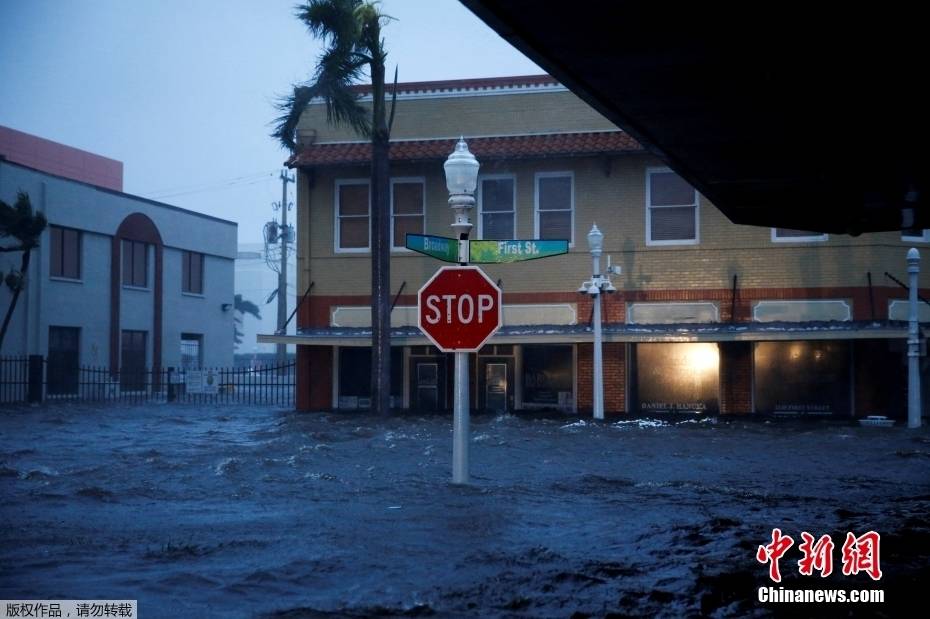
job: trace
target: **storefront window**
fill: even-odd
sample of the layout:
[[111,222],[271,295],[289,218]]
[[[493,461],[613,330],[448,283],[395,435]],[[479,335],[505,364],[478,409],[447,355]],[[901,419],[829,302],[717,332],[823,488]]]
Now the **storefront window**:
[[573,362],[572,347],[568,345],[525,345],[523,349],[523,404],[563,408],[571,406],[573,387]]
[[760,342],[755,345],[754,355],[755,393],[756,410],[761,413],[850,414],[850,355],[848,342],[818,342]]
[[[339,408],[369,408],[371,404],[371,347],[340,347],[339,352]],[[403,349],[399,347],[391,347],[391,396],[395,403],[399,402],[403,392]]]
[[636,385],[638,405],[637,409],[642,412],[719,412],[719,351],[716,343],[665,343],[659,344],[636,344]]

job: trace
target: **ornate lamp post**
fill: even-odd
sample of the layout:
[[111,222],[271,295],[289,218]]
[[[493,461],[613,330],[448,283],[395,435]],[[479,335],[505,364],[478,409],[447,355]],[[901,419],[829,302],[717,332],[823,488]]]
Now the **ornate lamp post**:
[[601,292],[611,293],[616,291],[608,276],[601,273],[600,260],[603,248],[603,234],[594,223],[587,236],[588,245],[592,258],[592,280],[583,282],[579,292],[592,296],[594,305],[593,320],[594,340],[593,363],[593,418],[598,419],[604,419],[603,374],[602,354],[601,309]]
[[[454,221],[451,226],[458,240],[458,261],[461,266],[467,265],[469,258],[469,245],[468,240],[472,224],[470,220],[470,212],[475,204],[474,193],[476,189],[479,164],[477,160],[469,150],[464,138],[460,139],[444,164],[450,206],[454,214]],[[453,484],[467,484],[469,480],[469,397],[468,352],[455,352],[454,383]]]

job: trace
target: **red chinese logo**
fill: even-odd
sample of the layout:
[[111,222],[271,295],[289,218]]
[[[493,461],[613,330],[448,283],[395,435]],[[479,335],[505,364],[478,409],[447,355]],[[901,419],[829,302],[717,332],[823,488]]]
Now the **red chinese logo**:
[[807,532],[801,532],[802,542],[798,547],[804,556],[798,563],[800,574],[808,576],[812,575],[815,569],[820,572],[821,577],[827,577],[832,573],[833,569],[832,553],[834,546],[830,535],[823,535],[814,543],[814,536]]
[[874,531],[870,531],[857,538],[852,532],[848,532],[842,548],[842,558],[843,562],[842,573],[847,576],[857,574],[861,571],[865,572],[874,580],[879,580],[882,576],[879,558],[880,535]]
[[782,536],[780,529],[774,528],[772,534],[772,540],[770,544],[758,547],[756,558],[761,564],[769,563],[769,575],[771,580],[775,582],[781,582],[781,576],[778,561],[790,547],[794,544],[794,540],[789,536]]
[[[870,531],[860,536],[848,531],[842,550],[842,572],[844,576],[855,575],[863,571],[876,581],[882,578],[880,566],[880,535],[874,531]],[[833,571],[833,554],[834,544],[829,534],[824,534],[818,539],[807,531],[801,533],[801,543],[797,546],[803,556],[797,563],[800,575],[811,576],[815,570],[819,572],[821,577],[828,577]],[[772,532],[772,541],[768,544],[759,546],[756,555],[756,560],[763,564],[769,564],[769,578],[775,582],[782,582],[779,561],[794,544],[794,540],[788,535],[783,535],[780,529],[774,528]]]

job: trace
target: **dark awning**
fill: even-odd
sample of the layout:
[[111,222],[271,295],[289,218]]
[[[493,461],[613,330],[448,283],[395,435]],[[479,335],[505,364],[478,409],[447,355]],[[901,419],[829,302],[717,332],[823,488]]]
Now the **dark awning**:
[[[603,325],[602,334],[604,342],[699,342],[802,340],[895,339],[907,338],[907,323],[900,321],[841,321],[813,322],[798,323],[776,322],[639,325],[622,323]],[[593,338],[592,328],[587,325],[538,325],[526,326],[515,325],[502,327],[490,340],[491,344],[568,343],[592,342]],[[348,328],[330,327],[326,328],[300,329],[296,335],[258,335],[258,343],[275,343],[328,346],[371,346],[371,328]],[[391,328],[391,343],[398,346],[431,345],[430,341],[415,327]]]
[[832,3],[676,3],[615,1],[546,5],[533,0],[460,0],[495,31],[680,173],[736,223],[850,234],[906,228],[930,228],[930,210],[927,206],[928,172],[922,153],[928,137],[927,104],[922,85],[926,71],[925,27],[915,8],[894,4],[857,9]]

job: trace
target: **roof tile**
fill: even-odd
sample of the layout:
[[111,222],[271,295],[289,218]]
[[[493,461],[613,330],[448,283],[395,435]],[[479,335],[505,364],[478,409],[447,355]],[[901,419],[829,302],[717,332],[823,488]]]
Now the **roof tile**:
[[[468,138],[469,149],[480,160],[518,159],[585,156],[643,151],[641,145],[623,131],[608,131],[606,132],[564,133],[533,135]],[[304,146],[302,150],[291,157],[286,163],[289,167],[306,167],[362,163],[370,162],[373,150],[369,142],[347,143],[313,144]],[[429,139],[391,142],[389,157],[391,161],[409,161],[444,160],[454,149],[456,139]]]

